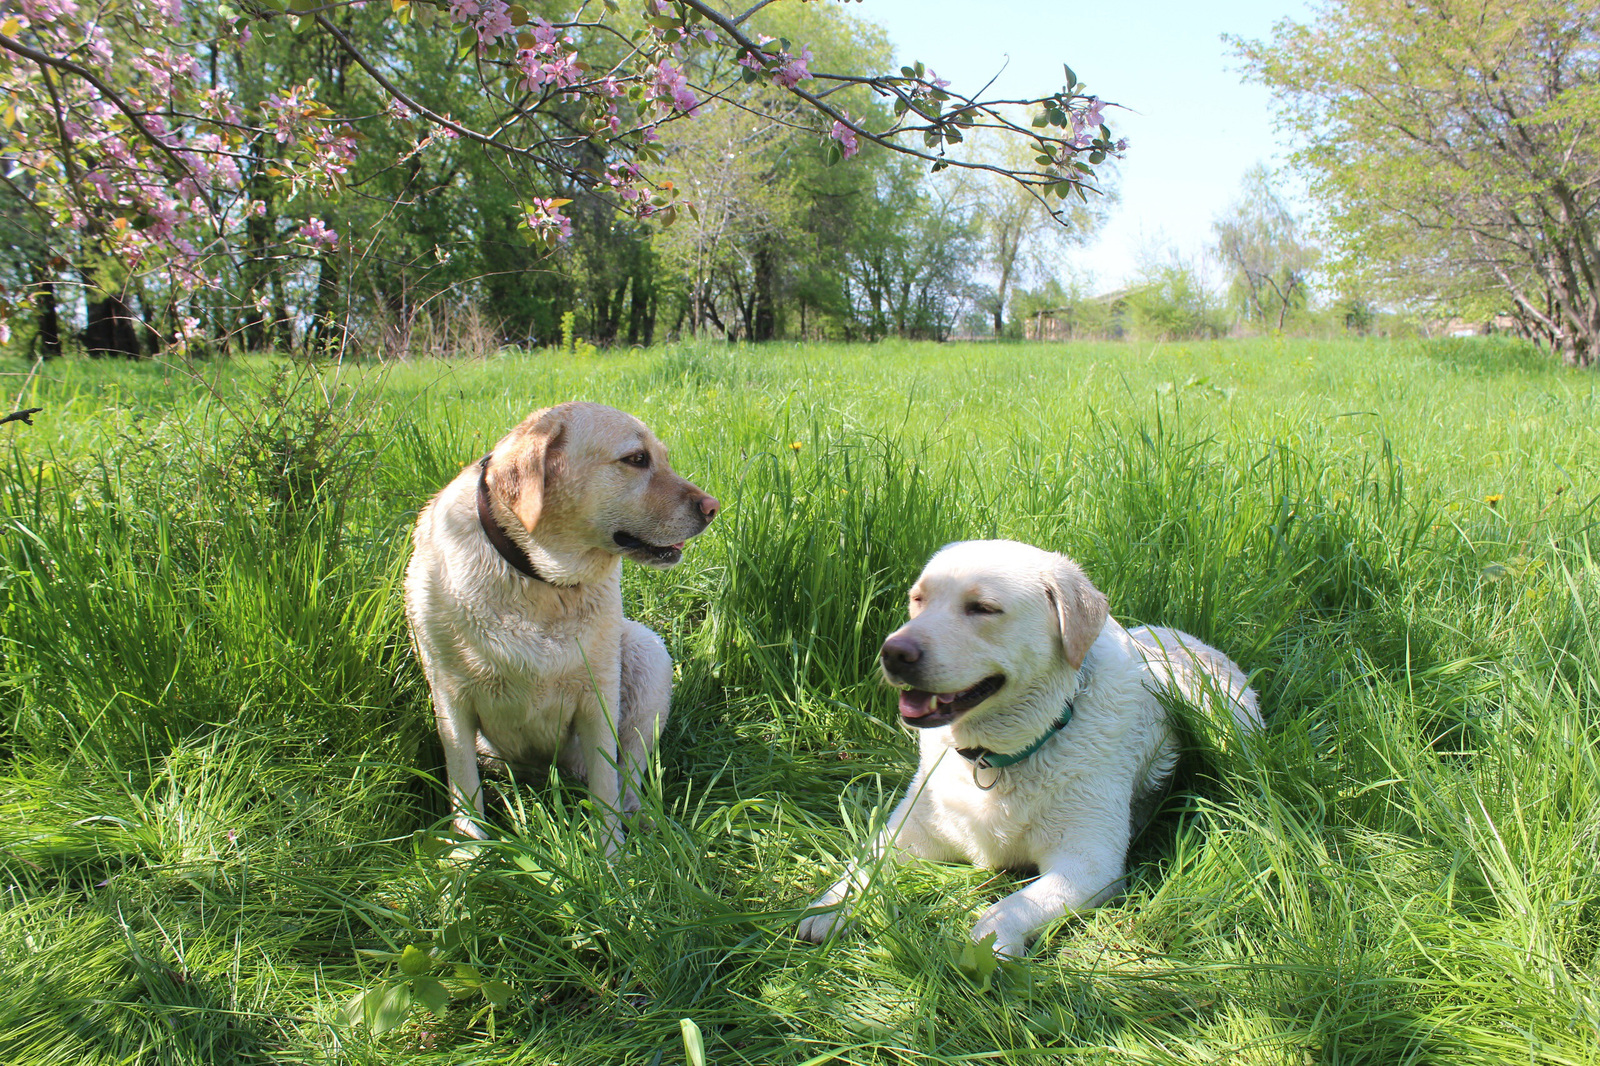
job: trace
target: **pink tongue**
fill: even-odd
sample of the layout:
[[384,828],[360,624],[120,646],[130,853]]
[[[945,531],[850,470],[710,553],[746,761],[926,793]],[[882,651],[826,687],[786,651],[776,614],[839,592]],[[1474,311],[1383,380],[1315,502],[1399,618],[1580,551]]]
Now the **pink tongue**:
[[926,691],[913,689],[900,692],[899,698],[899,711],[903,717],[912,719],[925,717],[934,712],[936,704],[935,694]]

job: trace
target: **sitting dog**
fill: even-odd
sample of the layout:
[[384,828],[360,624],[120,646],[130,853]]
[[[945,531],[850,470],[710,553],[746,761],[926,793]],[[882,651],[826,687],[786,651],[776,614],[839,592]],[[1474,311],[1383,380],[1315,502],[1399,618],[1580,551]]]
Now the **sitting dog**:
[[638,809],[638,778],[668,714],[672,669],[666,647],[651,629],[623,617],[619,572],[624,557],[658,569],[679,563],[685,541],[703,531],[719,510],[718,501],[672,471],[665,448],[640,420],[610,407],[574,402],[536,411],[436,495],[420,512],[405,581],[405,610],[432,695],[437,728],[444,747],[456,831],[483,839],[479,758],[502,767],[557,765],[585,779],[605,813],[608,854],[621,842],[620,814]]
[[1119,892],[1131,837],[1152,813],[1177,759],[1177,744],[1158,694],[1167,691],[1193,704],[1228,711],[1242,729],[1260,727],[1256,696],[1238,667],[1225,655],[1185,633],[1151,626],[1128,630],[1108,617],[1106,599],[1069,558],[1009,540],[954,543],[935,553],[910,591],[909,622],[884,641],[879,660],[885,679],[898,688],[901,722],[919,731],[920,761],[914,779],[868,856],[821,896],[798,928],[800,937],[820,942],[847,920],[847,898],[864,887],[866,868],[899,849],[933,861],[966,861],[993,869],[1038,868],[1037,879],[988,908],[971,932],[976,941],[994,933],[995,952],[1021,957],[1031,936],[1063,914],[1102,902]]

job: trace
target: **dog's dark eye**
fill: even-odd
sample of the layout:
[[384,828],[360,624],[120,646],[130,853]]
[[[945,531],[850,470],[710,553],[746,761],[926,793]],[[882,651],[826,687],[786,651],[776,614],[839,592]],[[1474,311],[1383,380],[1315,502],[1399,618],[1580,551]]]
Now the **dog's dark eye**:
[[965,609],[967,614],[972,615],[992,615],[1004,613],[1002,609],[996,605],[975,601],[967,603]]
[[620,461],[628,465],[642,469],[650,467],[650,457],[648,452],[642,450],[623,457]]

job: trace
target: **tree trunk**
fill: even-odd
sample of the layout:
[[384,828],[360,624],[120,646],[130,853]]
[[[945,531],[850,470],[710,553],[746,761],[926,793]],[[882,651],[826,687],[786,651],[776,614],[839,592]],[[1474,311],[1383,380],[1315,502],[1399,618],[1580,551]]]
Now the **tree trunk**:
[[137,324],[132,312],[120,295],[107,293],[102,299],[87,301],[87,322],[84,334],[85,348],[92,357],[117,356],[132,359],[140,358],[142,353],[137,332]]
[[53,273],[46,267],[34,262],[32,269],[35,292],[33,300],[37,325],[37,339],[41,358],[59,357],[62,353],[59,317],[55,293],[55,283]]
[[315,301],[312,313],[312,325],[306,336],[308,354],[340,354],[342,331],[338,316],[339,293],[341,282],[340,266],[337,259],[329,255],[324,255],[319,258],[319,267]]
[[776,335],[776,313],[774,291],[777,267],[771,236],[764,236],[759,240],[755,252],[754,272],[755,304],[751,339],[758,342],[774,340]]

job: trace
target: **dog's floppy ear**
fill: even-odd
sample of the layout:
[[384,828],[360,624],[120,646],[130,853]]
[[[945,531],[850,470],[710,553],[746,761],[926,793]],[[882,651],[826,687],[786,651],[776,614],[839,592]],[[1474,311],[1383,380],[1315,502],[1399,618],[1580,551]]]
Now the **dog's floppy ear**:
[[1060,639],[1065,656],[1074,669],[1080,668],[1088,651],[1102,630],[1108,617],[1107,599],[1089,580],[1080,567],[1065,556],[1057,556],[1056,566],[1044,575],[1046,593],[1056,611]]
[[496,487],[526,530],[533,531],[543,511],[545,498],[559,470],[558,453],[566,428],[565,422],[557,408],[547,408],[532,414],[514,429],[496,446],[493,467],[496,474]]

